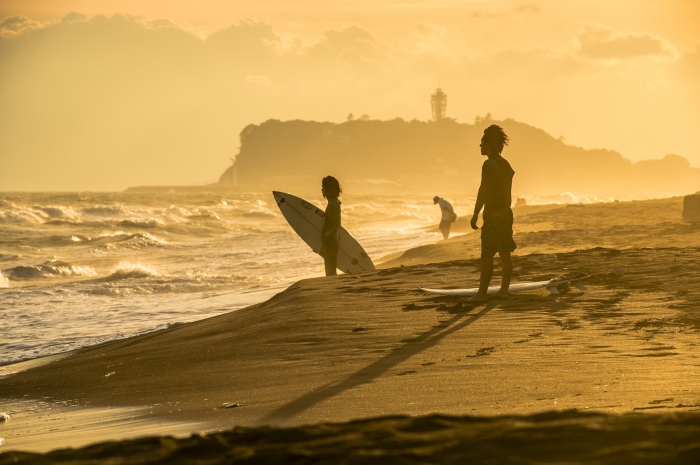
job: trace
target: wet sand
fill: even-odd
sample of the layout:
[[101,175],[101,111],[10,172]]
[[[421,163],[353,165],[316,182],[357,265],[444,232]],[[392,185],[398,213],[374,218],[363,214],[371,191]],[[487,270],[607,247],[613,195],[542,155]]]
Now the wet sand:
[[[80,351],[63,359],[0,379],[0,406],[7,411],[14,400],[39,399],[68,402],[86,408],[147,407],[159,421],[197,423],[197,431],[274,425],[286,427],[396,415],[467,415],[489,417],[474,421],[496,426],[495,417],[570,410],[639,416],[603,416],[585,426],[593,432],[596,420],[621,425],[620,434],[636,442],[634,431],[664,430],[653,425],[676,425],[680,431],[697,427],[700,404],[700,285],[700,227],[680,222],[679,199],[555,208],[531,207],[530,213],[518,213],[520,254],[515,257],[515,281],[532,281],[592,273],[588,292],[576,291],[556,296],[541,290],[517,294],[510,300],[470,306],[463,299],[431,296],[416,290],[420,287],[473,287],[478,280],[479,266],[477,258],[438,262],[456,248],[464,257],[479,252],[468,244],[479,236],[474,234],[407,252],[413,262],[365,274],[303,280],[266,302],[217,317]],[[381,432],[394,419],[376,420],[334,427],[351,448],[354,428]],[[677,458],[698,451],[697,441],[683,440],[664,449]],[[5,451],[13,448],[12,419],[0,428],[0,435],[6,439]],[[477,437],[488,434],[461,427],[471,419],[446,429]],[[570,446],[586,448],[595,435],[578,438],[572,433]],[[404,419],[408,432],[423,422],[443,421],[437,416],[430,419]],[[553,425],[549,430],[523,429],[524,436],[557,433]],[[265,444],[265,430],[244,430]],[[324,426],[293,429],[301,436]],[[626,271],[622,278],[610,272],[619,266]],[[393,440],[415,441],[394,432]],[[55,449],[75,445],[56,440]],[[596,233],[601,246],[591,247]]]

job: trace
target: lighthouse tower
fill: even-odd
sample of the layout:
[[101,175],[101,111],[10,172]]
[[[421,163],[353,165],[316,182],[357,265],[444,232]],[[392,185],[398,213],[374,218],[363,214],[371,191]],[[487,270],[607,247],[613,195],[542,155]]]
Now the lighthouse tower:
[[441,88],[438,88],[435,93],[431,97],[431,101],[432,113],[433,121],[438,121],[442,120],[445,116],[447,100],[446,94],[442,90]]

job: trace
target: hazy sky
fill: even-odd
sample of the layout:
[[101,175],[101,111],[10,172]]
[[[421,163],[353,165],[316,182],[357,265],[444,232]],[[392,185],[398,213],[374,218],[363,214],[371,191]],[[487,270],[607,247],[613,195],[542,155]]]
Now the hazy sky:
[[[700,0],[512,1],[323,0],[189,1],[161,0],[0,0],[0,190],[113,190],[142,184],[191,184],[215,181],[237,152],[238,135],[245,125],[273,118],[344,121],[348,113],[376,118],[430,119],[429,96],[439,84],[448,95],[447,115],[466,122],[489,112],[496,118],[513,118],[538,127],[577,146],[615,149],[632,160],[659,158],[672,152],[688,158],[693,166],[700,167]],[[478,156],[477,148],[465,148],[465,156]]]

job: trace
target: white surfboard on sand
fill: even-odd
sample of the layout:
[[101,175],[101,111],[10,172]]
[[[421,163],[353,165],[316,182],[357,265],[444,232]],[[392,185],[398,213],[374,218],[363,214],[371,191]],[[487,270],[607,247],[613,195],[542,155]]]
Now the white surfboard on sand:
[[[590,277],[589,275],[565,280],[556,280],[511,284],[509,287],[509,292],[514,292],[541,289],[545,288],[553,294],[558,294],[569,291],[571,285],[581,290],[587,289],[582,282]],[[420,290],[433,294],[448,296],[472,296],[477,294],[479,288],[459,289],[436,289],[420,288]],[[488,288],[487,294],[491,295],[496,293],[500,290],[500,286],[492,286]]]
[[[322,246],[321,235],[325,213],[311,203],[293,195],[281,192],[273,191],[273,195],[277,204],[285,218],[294,230],[316,254]],[[371,259],[354,237],[341,226],[339,233],[339,251],[337,257],[337,266],[340,271],[350,274],[376,270]]]

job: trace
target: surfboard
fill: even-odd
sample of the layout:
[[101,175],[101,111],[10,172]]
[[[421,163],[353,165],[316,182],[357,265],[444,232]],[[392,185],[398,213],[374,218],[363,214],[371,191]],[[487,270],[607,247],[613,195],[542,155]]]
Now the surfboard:
[[[314,252],[318,253],[322,245],[321,236],[325,213],[311,203],[293,195],[277,191],[273,191],[274,198],[283,215],[291,227]],[[345,273],[352,274],[376,270],[371,259],[359,243],[346,229],[341,226],[338,239],[339,247],[337,258],[337,268]]]
[[[515,292],[542,289],[545,288],[552,294],[558,294],[570,291],[571,285],[581,290],[587,290],[586,286],[582,282],[591,277],[587,275],[566,280],[555,280],[532,282],[512,284],[509,287],[509,292]],[[477,294],[479,288],[459,289],[438,289],[420,288],[420,290],[433,294],[448,296],[472,296]],[[492,286],[488,288],[487,295],[491,295],[496,293],[500,290],[500,286]]]

